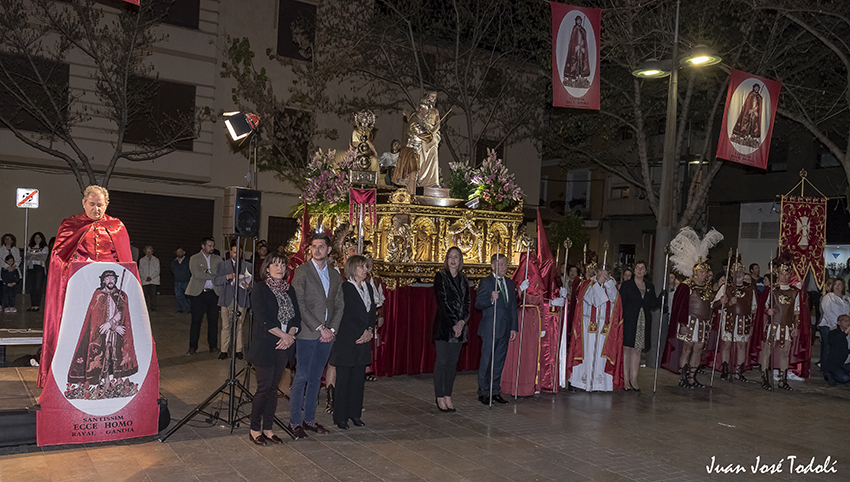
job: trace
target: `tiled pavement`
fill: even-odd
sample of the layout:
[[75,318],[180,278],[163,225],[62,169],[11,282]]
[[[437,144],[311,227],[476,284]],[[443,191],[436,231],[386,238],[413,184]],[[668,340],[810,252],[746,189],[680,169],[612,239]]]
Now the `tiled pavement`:
[[[489,409],[476,401],[475,376],[471,372],[459,375],[454,396],[457,413],[439,413],[434,403],[431,376],[383,378],[366,384],[365,428],[333,429],[330,434],[272,447],[255,447],[248,439],[245,424],[234,430],[205,423],[199,415],[163,443],[155,439],[41,449],[30,447],[0,453],[0,482],[126,480],[199,481],[352,481],[366,480],[507,481],[635,481],[768,480],[749,472],[757,457],[772,464],[792,454],[807,465],[812,457],[821,465],[827,456],[838,460],[830,474],[790,474],[787,459],[771,480],[850,480],[850,465],[846,457],[848,436],[846,410],[850,388],[831,389],[818,379],[792,383],[797,391],[768,393],[753,384],[718,382],[714,390],[685,391],[677,387],[674,375],[659,371],[659,390],[652,396],[653,371],[645,368],[640,372],[642,392],[545,394]],[[162,393],[168,398],[172,416],[178,420],[219,386],[227,376],[228,364],[207,353],[185,356],[189,317],[164,310],[153,313],[153,327],[160,362]],[[746,474],[707,474],[712,455],[721,465],[740,464],[746,468]],[[34,387],[35,369],[22,369],[30,387]],[[286,420],[289,406],[281,400],[278,415]],[[23,324],[27,314],[20,314],[4,323]],[[319,422],[331,426],[330,416],[320,411]],[[160,297],[160,306],[168,305],[169,297]],[[10,349],[9,360],[23,348]]]

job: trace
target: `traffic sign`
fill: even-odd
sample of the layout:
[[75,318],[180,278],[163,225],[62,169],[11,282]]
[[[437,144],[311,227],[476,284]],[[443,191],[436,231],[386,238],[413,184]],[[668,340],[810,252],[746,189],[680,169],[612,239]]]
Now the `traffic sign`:
[[16,206],[19,208],[39,208],[39,192],[37,189],[23,188],[18,188],[16,195]]

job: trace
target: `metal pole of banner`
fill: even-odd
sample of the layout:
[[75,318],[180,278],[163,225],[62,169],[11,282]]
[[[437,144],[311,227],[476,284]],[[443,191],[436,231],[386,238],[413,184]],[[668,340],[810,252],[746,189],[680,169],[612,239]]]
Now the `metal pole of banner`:
[[[519,341],[517,359],[517,364],[515,378],[515,387],[514,398],[517,399],[518,395],[518,385],[522,345],[525,312],[525,308],[528,286],[523,293],[523,309],[520,325]],[[526,243],[527,250],[526,253],[526,257],[525,280],[528,281],[528,272],[530,261],[530,239],[524,238],[521,240]]]
[[[653,393],[655,393],[657,388],[658,369],[660,362],[660,356],[662,348],[661,343],[662,326],[664,319],[664,310],[667,306],[669,294],[669,289],[668,284],[669,280],[668,269],[668,264],[670,255],[669,250],[665,250],[666,252],[664,267],[664,278],[662,294],[661,312],[659,318],[658,335],[656,349],[656,356],[655,371],[653,387]],[[668,330],[672,320],[671,319],[672,310],[668,310]]]
[[28,215],[30,208],[25,208],[25,235],[23,239],[24,242],[22,263],[20,267],[23,277],[22,290],[22,294],[26,294],[26,283],[27,267],[26,260],[27,250],[29,249],[28,238]]
[[359,206],[358,225],[358,254],[363,255],[363,232],[364,210],[364,204],[360,202]]
[[[492,340],[490,366],[489,406],[491,410],[493,399],[493,386],[494,368],[495,346],[496,324],[496,317],[498,298],[493,302],[493,317]],[[496,271],[493,273],[496,291],[499,292],[498,274],[500,261],[500,243],[497,237],[497,250],[495,262],[496,262]]]

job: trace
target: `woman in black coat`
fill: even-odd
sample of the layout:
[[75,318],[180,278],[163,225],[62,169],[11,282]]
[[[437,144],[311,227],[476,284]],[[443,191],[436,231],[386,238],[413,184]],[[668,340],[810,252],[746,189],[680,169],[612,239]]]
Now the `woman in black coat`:
[[286,366],[295,362],[295,336],[300,329],[301,319],[294,288],[286,282],[287,268],[287,259],[275,253],[265,257],[260,270],[261,280],[256,283],[251,294],[251,304],[254,315],[251,344],[248,360],[256,369],[257,389],[252,401],[250,440],[257,445],[282,444],[282,440],[271,431],[277,404],[277,388]]
[[434,337],[436,348],[436,358],[434,370],[434,378],[436,402],[440,412],[455,412],[451,398],[453,386],[457,370],[457,364],[462,345],[467,341],[467,328],[470,312],[469,281],[462,271],[463,257],[459,248],[453,246],[446,252],[445,267],[435,275],[434,285],[437,299],[437,313],[434,325]]
[[328,363],[336,368],[335,398],[333,408],[333,421],[341,429],[349,429],[348,419],[357,427],[366,425],[361,419],[363,403],[366,367],[371,364],[371,351],[370,342],[374,335],[376,320],[376,305],[370,284],[365,281],[368,273],[368,260],[364,256],[353,255],[345,262],[345,272],[348,277],[348,282],[343,283],[342,288],[345,306],[338,333],[335,338]]
[[632,278],[622,283],[620,291],[623,315],[624,374],[624,380],[626,384],[626,391],[632,390],[639,391],[637,377],[640,361],[641,352],[648,349],[651,345],[651,311],[658,308],[659,300],[650,280],[646,278],[647,267],[645,262],[639,261],[635,266]]

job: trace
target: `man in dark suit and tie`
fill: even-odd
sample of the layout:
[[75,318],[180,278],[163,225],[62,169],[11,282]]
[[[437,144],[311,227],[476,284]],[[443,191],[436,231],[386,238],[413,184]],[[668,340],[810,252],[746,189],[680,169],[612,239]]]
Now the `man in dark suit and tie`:
[[477,333],[482,339],[482,352],[478,375],[478,388],[479,402],[490,405],[491,375],[491,353],[495,339],[495,349],[493,355],[493,376],[492,385],[493,403],[509,403],[500,396],[501,376],[507,353],[509,340],[516,338],[518,328],[516,290],[513,280],[505,277],[507,270],[507,258],[504,254],[492,255],[491,262],[492,274],[480,281],[475,302],[476,308],[484,312]]
[[325,233],[317,233],[311,241],[311,259],[298,267],[295,271],[292,283],[296,293],[297,301],[301,316],[301,327],[296,340],[296,358],[297,368],[290,395],[290,425],[297,439],[305,438],[307,430],[317,433],[328,433],[327,429],[315,421],[317,400],[322,374],[329,358],[335,335],[338,331],[344,308],[344,301],[342,289],[343,280],[338,272],[327,263],[330,246],[330,240]]

